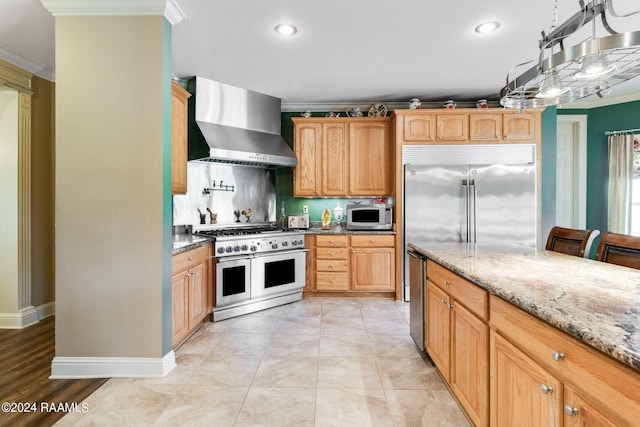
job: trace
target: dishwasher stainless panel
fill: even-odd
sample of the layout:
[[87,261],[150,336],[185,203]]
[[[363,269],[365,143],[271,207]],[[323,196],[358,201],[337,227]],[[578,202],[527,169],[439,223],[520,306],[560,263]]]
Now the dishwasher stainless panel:
[[426,257],[414,251],[407,251],[409,257],[410,287],[410,314],[409,318],[410,328],[410,335],[419,349],[424,352],[426,340],[426,303],[425,299],[426,295]]

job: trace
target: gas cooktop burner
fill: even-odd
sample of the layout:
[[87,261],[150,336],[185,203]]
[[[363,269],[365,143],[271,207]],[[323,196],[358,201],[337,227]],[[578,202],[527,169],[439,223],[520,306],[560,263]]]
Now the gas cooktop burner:
[[276,233],[284,231],[284,230],[273,227],[246,227],[242,228],[222,229],[204,230],[200,230],[195,233],[212,237],[221,237],[236,236],[251,235],[267,233]]

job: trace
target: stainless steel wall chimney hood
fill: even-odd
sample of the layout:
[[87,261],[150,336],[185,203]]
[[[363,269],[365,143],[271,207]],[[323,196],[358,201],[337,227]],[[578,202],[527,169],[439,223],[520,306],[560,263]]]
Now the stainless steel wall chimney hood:
[[278,98],[200,77],[196,77],[190,81],[189,86],[195,98],[195,121],[209,148],[209,156],[196,160],[265,167],[293,167],[298,163],[293,151],[281,136],[281,100]]

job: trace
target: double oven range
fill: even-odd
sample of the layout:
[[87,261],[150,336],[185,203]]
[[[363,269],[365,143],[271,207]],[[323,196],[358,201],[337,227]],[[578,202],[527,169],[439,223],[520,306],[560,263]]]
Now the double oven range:
[[196,229],[196,234],[212,238],[214,247],[213,302],[213,322],[218,321],[280,305],[301,300],[306,278],[306,252],[309,250],[304,248],[304,233],[279,229],[271,225],[265,225],[228,229]]

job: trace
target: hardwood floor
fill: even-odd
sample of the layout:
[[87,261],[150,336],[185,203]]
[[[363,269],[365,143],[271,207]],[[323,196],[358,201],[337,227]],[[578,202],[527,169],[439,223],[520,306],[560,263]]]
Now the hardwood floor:
[[55,321],[53,316],[42,320],[37,324],[21,330],[0,330],[0,403],[30,404],[35,411],[5,412],[0,413],[0,426],[51,426],[68,412],[55,410],[66,404],[77,403],[80,411],[80,403],[107,381],[107,379],[53,380],[48,378],[51,372],[51,362],[55,353]]

